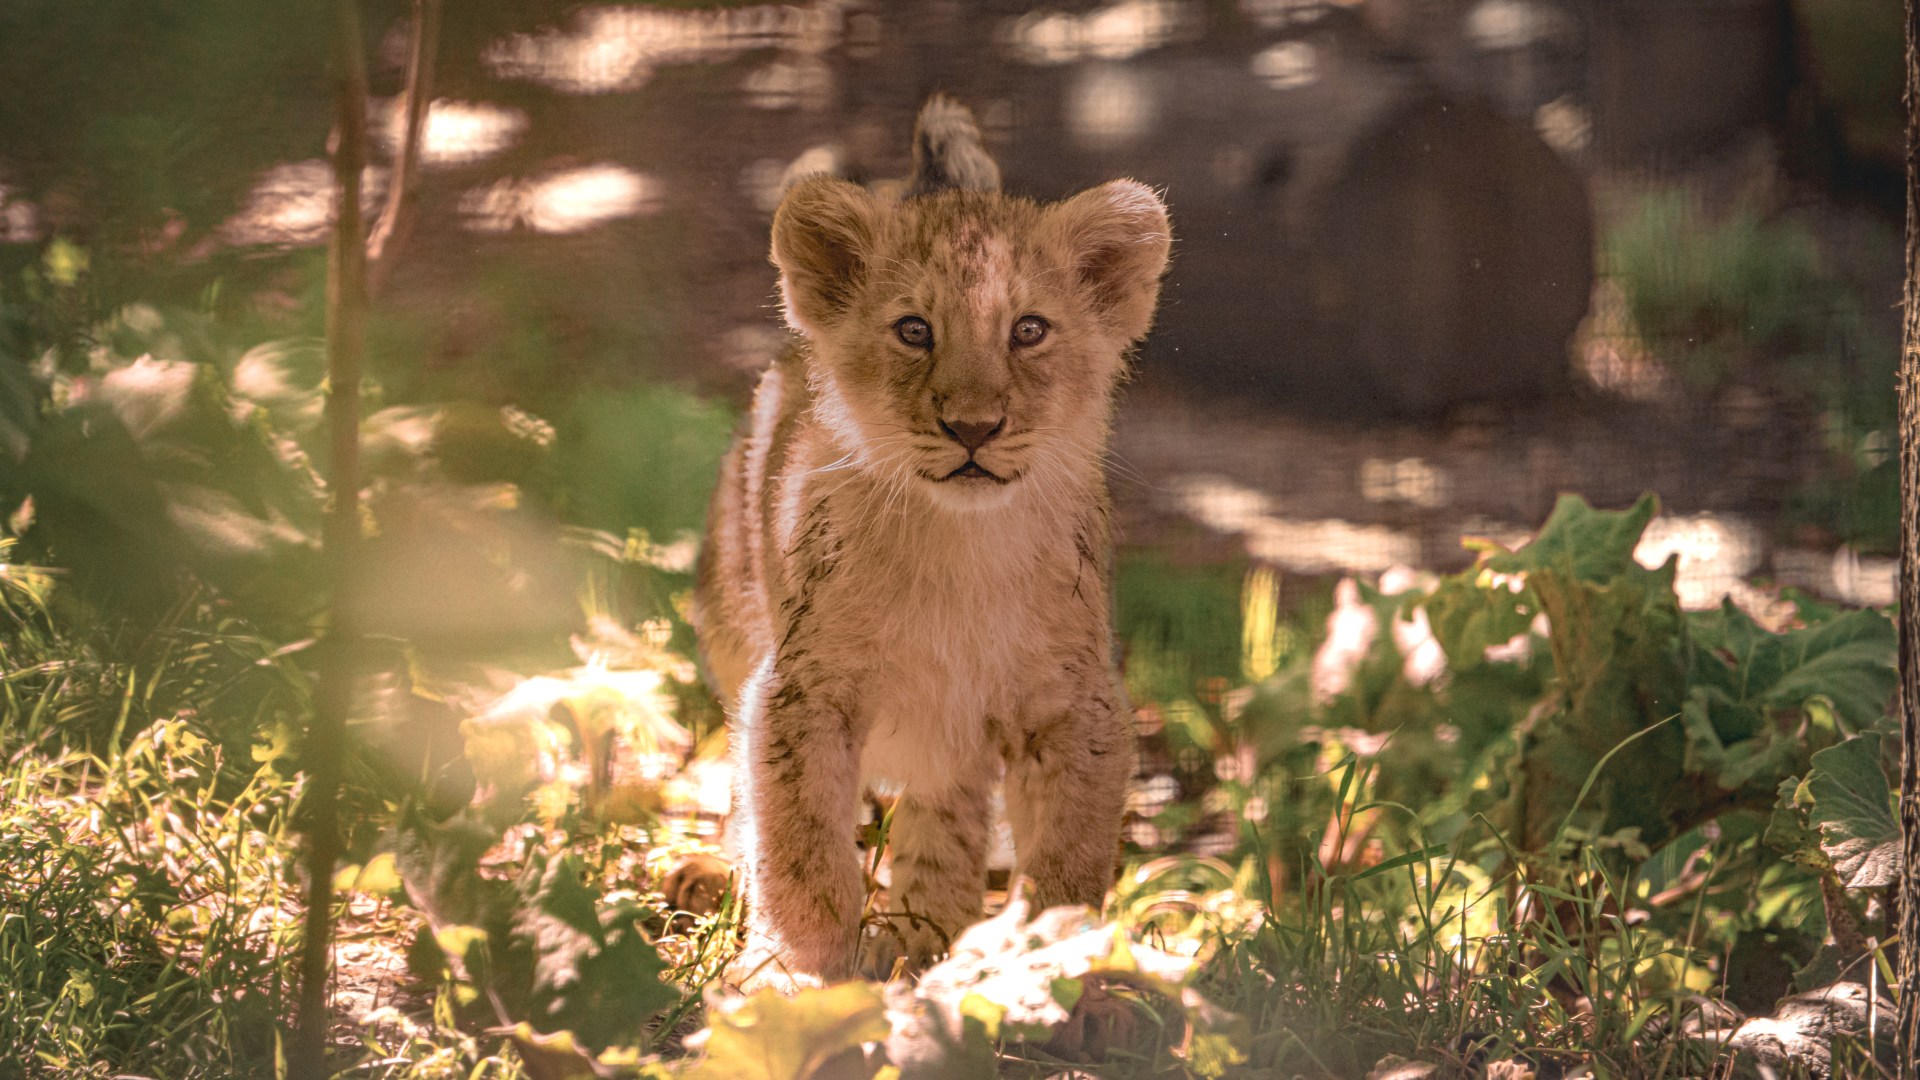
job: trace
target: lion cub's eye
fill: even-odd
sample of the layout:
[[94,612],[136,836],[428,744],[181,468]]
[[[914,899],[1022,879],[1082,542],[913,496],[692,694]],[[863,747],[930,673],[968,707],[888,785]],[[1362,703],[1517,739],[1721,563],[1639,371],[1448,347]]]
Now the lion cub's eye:
[[1036,345],[1044,339],[1049,329],[1047,321],[1037,316],[1029,316],[1021,317],[1014,325],[1011,337],[1014,345],[1026,347]]
[[912,347],[924,349],[932,347],[932,331],[930,326],[925,320],[915,316],[907,316],[897,321],[894,325],[895,333],[903,343]]

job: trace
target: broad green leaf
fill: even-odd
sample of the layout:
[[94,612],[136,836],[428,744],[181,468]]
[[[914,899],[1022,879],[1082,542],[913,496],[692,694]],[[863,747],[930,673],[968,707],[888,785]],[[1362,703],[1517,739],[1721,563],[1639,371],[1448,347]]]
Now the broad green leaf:
[[1894,817],[1889,786],[1881,764],[1881,736],[1864,734],[1815,754],[1804,786],[1810,802],[1807,812],[1808,823],[1820,834],[1820,844],[1842,883],[1850,888],[1880,887],[1900,880],[1902,857],[1900,825]]
[[1719,689],[1726,703],[1714,724],[1725,739],[1745,738],[1751,731],[1727,729],[1729,715],[1745,709],[1743,724],[1757,725],[1769,710],[1800,709],[1816,698],[1831,701],[1835,714],[1855,731],[1872,728],[1882,720],[1897,679],[1894,668],[1895,631],[1889,618],[1873,610],[1852,610],[1812,626],[1772,635],[1728,601],[1714,612],[1691,616],[1688,621],[1695,650],[1689,674],[1694,685]]
[[1565,494],[1559,498],[1546,523],[1532,541],[1510,553],[1496,554],[1485,561],[1488,568],[1501,573],[1555,571],[1580,582],[1603,583],[1618,577],[1634,566],[1633,552],[1658,507],[1657,498],[1647,493],[1627,511],[1598,511],[1577,495]]
[[523,904],[514,918],[515,946],[531,949],[530,1021],[541,1031],[572,1031],[585,1045],[597,1049],[637,1042],[648,1019],[678,1001],[678,992],[658,978],[666,966],[642,929],[647,912],[632,901],[602,906],[584,884],[582,867],[572,856],[551,860],[534,884],[534,867],[522,881]]
[[478,873],[478,858],[498,833],[464,817],[440,826],[411,817],[401,823],[395,857],[413,899],[425,909],[441,950],[462,962],[463,975],[516,1022],[524,1020],[543,1035],[569,1032],[579,1044],[595,1052],[637,1044],[649,1019],[679,1000],[679,992],[659,978],[665,966],[642,927],[649,913],[632,900],[608,904],[586,885],[580,862],[571,857],[532,861],[516,883],[495,882]]
[[891,1029],[879,989],[869,984],[855,982],[822,988],[805,988],[789,999],[771,988],[710,1012],[704,1058],[685,1074],[688,1080],[871,1080],[879,1067],[858,1053],[864,1043],[886,1039]]
[[1784,673],[1769,689],[1768,698],[1783,703],[1822,697],[1831,702],[1837,715],[1856,732],[1873,729],[1883,720],[1898,678],[1895,667],[1896,631],[1890,619],[1877,610],[1849,611],[1826,622],[1779,636],[1785,656]]

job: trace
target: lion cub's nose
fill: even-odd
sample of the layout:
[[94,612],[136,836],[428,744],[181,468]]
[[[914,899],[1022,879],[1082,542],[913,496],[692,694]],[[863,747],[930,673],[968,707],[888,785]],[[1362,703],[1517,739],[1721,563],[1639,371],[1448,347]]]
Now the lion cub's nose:
[[991,422],[955,421],[940,420],[940,426],[944,433],[971,452],[976,451],[999,434],[1004,426],[1004,416]]

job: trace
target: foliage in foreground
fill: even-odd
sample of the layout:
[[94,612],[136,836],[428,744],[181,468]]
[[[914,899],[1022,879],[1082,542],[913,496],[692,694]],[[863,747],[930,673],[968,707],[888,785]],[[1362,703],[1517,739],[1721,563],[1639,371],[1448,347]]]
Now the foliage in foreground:
[[[1892,872],[1879,738],[1892,685],[1892,629],[1883,615],[1791,600],[1759,621],[1742,610],[1682,611],[1671,563],[1646,568],[1633,557],[1654,501],[1613,513],[1564,499],[1533,541],[1511,552],[1488,545],[1464,574],[1343,584],[1285,612],[1273,572],[1181,572],[1150,556],[1131,556],[1120,575],[1122,629],[1145,746],[1126,870],[1107,911],[1009,914],[961,940],[955,958],[923,980],[739,1000],[719,989],[739,920],[723,881],[692,889],[670,870],[708,844],[725,802],[724,732],[694,673],[674,597],[685,588],[689,545],[670,530],[616,537],[560,515],[631,514],[630,494],[598,502],[560,460],[587,443],[523,411],[456,401],[381,405],[366,426],[368,627],[351,774],[339,1065],[376,1075],[721,1074],[752,1058],[772,1076],[1052,1074],[1070,1066],[1114,1076],[1361,1075],[1385,1055],[1579,1062],[1616,1075],[1686,1075],[1718,1051],[1686,1032],[1703,994],[1751,1008],[1884,962],[1881,890]],[[289,821],[296,821],[312,639],[325,625],[313,578],[319,372],[310,342],[239,346],[207,319],[134,307],[88,329],[89,348],[10,369],[5,514],[0,740],[9,804],[0,819],[2,1033],[29,1050],[22,1074],[258,1075],[272,1067],[288,957]],[[659,390],[634,398],[670,506],[691,514],[689,461],[723,441],[714,410]],[[409,975],[372,973],[348,957],[404,944]],[[881,878],[884,815],[866,832]]]
[[[1672,596],[1672,566],[1641,568],[1630,555],[1653,504],[1611,514],[1568,500],[1527,547],[1488,551],[1468,573],[1387,594],[1355,590],[1375,629],[1334,687],[1313,627],[1282,628],[1257,573],[1238,608],[1246,668],[1278,668],[1244,694],[1202,677],[1190,697],[1149,702],[1149,792],[1211,774],[1204,790],[1136,808],[1164,839],[1217,846],[1215,857],[1135,855],[1107,912],[1002,918],[961,941],[958,956],[919,985],[859,985],[739,1000],[710,985],[733,950],[731,902],[689,916],[664,893],[665,856],[689,849],[686,787],[716,755],[695,685],[666,625],[636,635],[603,613],[579,635],[580,665],[481,689],[461,679],[477,670],[417,648],[370,684],[357,796],[362,867],[342,870],[360,902],[412,902],[414,1006],[364,1014],[339,1063],[384,1075],[736,1075],[743,1059],[773,1077],[1050,1075],[1069,1065],[1109,1075],[1359,1075],[1389,1053],[1455,1062],[1519,1055],[1626,1075],[1682,1075],[1705,1068],[1716,1047],[1680,1034],[1703,994],[1732,996],[1756,952],[1799,954],[1807,980],[1881,960],[1858,929],[1872,914],[1845,894],[1889,881],[1888,799],[1876,730],[1891,677],[1891,636],[1882,615],[1803,606],[1776,632],[1734,609],[1686,614]],[[62,582],[10,563],[6,746],[12,766],[5,869],[36,916],[8,921],[10,993],[1,1021],[28,1033],[43,1070],[148,1068],[156,1075],[245,1075],[270,1059],[284,957],[285,823],[298,763],[284,736],[304,705],[297,656],[200,602],[129,649],[57,603]],[[381,761],[422,718],[459,731],[456,759],[422,754],[410,779]],[[188,1038],[154,1041],[148,1019],[171,1011]],[[617,552],[650,578],[659,552],[629,543]],[[442,780],[456,764],[472,777],[449,796]]]

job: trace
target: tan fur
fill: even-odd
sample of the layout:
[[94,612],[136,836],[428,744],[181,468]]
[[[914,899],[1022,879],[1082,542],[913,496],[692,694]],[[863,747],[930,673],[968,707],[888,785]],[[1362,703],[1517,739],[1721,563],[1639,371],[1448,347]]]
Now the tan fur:
[[[710,515],[694,608],[705,664],[736,721],[736,825],[754,939],[792,972],[838,978],[855,971],[864,888],[853,832],[863,784],[895,787],[890,902],[917,966],[981,914],[992,785],[1003,773],[1021,873],[1033,879],[1039,904],[1100,903],[1110,879],[1134,748],[1129,710],[1111,657],[1108,508],[1103,466],[1113,396],[1127,349],[1148,330],[1171,238],[1163,205],[1146,186],[1119,180],[1051,206],[982,191],[941,190],[892,204],[844,181],[815,177],[792,190],[776,214],[772,246],[789,320],[803,343],[762,377],[747,430],[728,456]],[[970,455],[941,424],[989,423],[1004,416],[1004,429],[972,456],[997,478],[949,477]],[[903,345],[893,328],[910,314],[932,325],[931,350]],[[1014,346],[1010,328],[1030,314],[1051,324],[1038,347]]]

